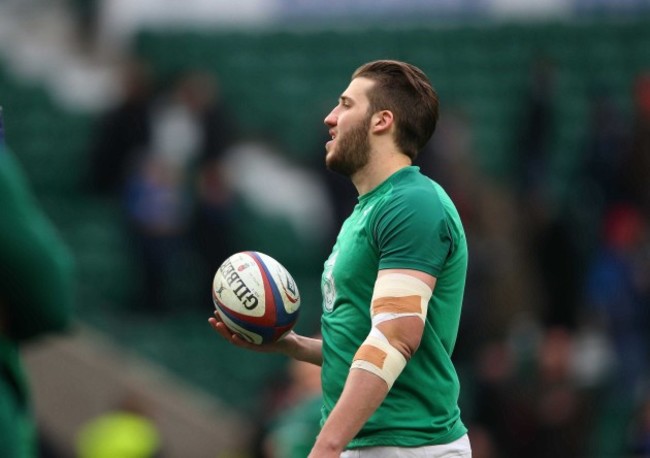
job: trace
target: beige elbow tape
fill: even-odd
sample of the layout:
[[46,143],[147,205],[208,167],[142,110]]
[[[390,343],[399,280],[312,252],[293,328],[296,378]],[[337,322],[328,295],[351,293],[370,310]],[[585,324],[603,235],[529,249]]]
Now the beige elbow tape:
[[379,323],[396,318],[408,316],[418,316],[425,322],[429,301],[432,295],[432,290],[425,282],[408,274],[391,273],[377,277],[374,289],[371,310],[373,326],[377,326]]
[[406,364],[406,358],[381,335],[380,337],[372,334],[381,333],[374,328],[371,333],[360,347],[354,357],[351,368],[361,369],[372,373],[383,379],[387,383],[389,391]]
[[377,327],[381,323],[393,319],[410,316],[416,316],[425,322],[428,304],[432,294],[431,288],[425,283],[417,278],[406,274],[392,273],[379,276],[375,284],[371,305],[372,325],[371,332],[355,354],[351,368],[362,369],[377,375],[385,381],[390,389],[406,365],[407,361],[404,355],[394,347]]

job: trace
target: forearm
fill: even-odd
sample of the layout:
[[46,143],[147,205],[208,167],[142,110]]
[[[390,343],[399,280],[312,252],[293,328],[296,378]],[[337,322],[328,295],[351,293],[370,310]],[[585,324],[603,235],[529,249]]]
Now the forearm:
[[366,422],[382,403],[388,392],[388,387],[385,381],[379,377],[367,371],[359,369],[351,369],[343,391],[336,405],[328,417],[318,437],[309,458],[337,456],[344,450],[347,445],[357,434]]
[[296,334],[295,332],[290,332],[279,344],[279,351],[287,356],[297,360],[306,362],[320,366],[322,366],[322,340],[320,339],[308,337]]

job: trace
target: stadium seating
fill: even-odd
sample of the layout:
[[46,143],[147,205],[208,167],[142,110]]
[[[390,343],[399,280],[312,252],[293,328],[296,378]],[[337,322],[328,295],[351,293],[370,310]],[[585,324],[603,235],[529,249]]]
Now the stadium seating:
[[[316,31],[263,30],[259,31],[150,31],[139,34],[135,51],[152,63],[162,81],[187,68],[204,68],[217,74],[228,105],[246,132],[271,132],[282,140],[291,159],[307,162],[322,150],[323,118],[346,84],[354,67],[376,57],[410,60],[428,72],[441,95],[443,115],[449,107],[461,107],[471,116],[478,162],[494,177],[507,177],[510,163],[517,153],[515,141],[531,64],[537,56],[549,56],[558,71],[558,92],[555,105],[558,129],[552,152],[557,164],[559,186],[579,163],[591,88],[606,86],[625,113],[631,111],[631,86],[636,75],[650,69],[650,20],[571,23],[550,23],[454,26],[410,29],[397,27]],[[23,162],[41,198],[77,254],[81,281],[79,315],[211,392],[244,409],[252,409],[262,395],[260,380],[281,372],[281,360],[234,352],[209,333],[203,314],[195,309],[184,319],[130,322],[112,317],[112,309],[122,313],[133,292],[133,265],[115,204],[85,196],[86,146],[92,123],[88,116],[67,113],[53,105],[42,87],[26,87],[0,71],[0,103],[5,107],[8,141]],[[310,326],[318,320],[319,297],[317,271],[321,261],[306,256],[302,266],[288,238],[283,238],[287,230],[259,219],[276,239],[258,239],[260,231],[244,234],[255,247],[274,246],[309,274],[301,278]]]

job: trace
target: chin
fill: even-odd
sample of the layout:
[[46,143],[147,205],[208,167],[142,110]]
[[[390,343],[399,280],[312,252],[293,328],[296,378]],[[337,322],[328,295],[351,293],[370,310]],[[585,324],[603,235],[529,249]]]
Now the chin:
[[328,167],[326,168],[331,168],[331,165],[335,162],[336,162],[335,152],[332,150],[328,150],[325,157],[325,165]]
[[326,166],[329,171],[330,169],[330,171],[348,178],[352,176],[352,172],[346,167],[338,162],[334,160],[329,160],[331,161],[326,161]]

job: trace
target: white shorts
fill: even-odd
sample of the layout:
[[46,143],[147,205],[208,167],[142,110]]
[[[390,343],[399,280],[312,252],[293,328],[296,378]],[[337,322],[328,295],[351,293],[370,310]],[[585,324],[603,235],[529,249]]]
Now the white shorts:
[[349,450],[344,451],[340,456],[343,458],[471,458],[472,454],[468,435],[465,435],[457,440],[448,444],[409,448],[403,447],[372,447]]

